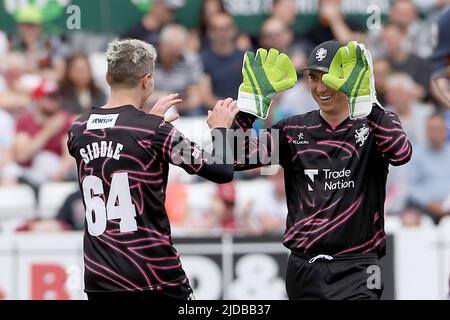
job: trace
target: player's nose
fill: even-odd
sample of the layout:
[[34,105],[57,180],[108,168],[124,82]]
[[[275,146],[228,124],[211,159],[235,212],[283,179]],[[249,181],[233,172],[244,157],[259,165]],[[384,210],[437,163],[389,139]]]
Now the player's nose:
[[319,79],[317,82],[317,86],[316,89],[318,93],[324,93],[330,90],[330,87],[327,86],[322,80],[323,79]]

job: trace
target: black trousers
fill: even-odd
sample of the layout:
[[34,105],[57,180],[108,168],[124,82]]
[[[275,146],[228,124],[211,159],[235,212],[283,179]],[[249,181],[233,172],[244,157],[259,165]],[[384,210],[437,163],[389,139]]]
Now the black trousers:
[[288,262],[286,278],[286,289],[290,300],[310,299],[311,300],[341,300],[354,299],[379,300],[383,291],[383,282],[380,261],[376,254],[363,254],[340,256],[334,257],[331,261],[329,256],[315,259],[312,254],[311,256],[296,252],[291,252]]
[[172,301],[176,302],[177,301],[190,300],[192,296],[192,288],[188,285],[179,285],[181,286],[170,287],[166,287],[161,290],[128,291],[99,292],[86,292],[88,300],[95,301]]

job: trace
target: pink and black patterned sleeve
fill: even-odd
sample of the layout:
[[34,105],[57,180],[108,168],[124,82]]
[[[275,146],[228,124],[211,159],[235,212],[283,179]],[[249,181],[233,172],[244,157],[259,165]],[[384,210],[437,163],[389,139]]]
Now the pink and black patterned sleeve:
[[254,116],[240,111],[236,117],[233,127],[235,137],[234,152],[235,160],[234,169],[237,171],[244,171],[268,165],[282,164],[283,158],[286,154],[285,145],[283,142],[283,124],[282,120],[270,128],[262,130],[262,132],[257,132],[253,128],[253,124],[256,119]]
[[216,183],[225,183],[231,181],[234,173],[232,161],[227,161],[226,157],[232,155],[227,136],[227,129],[221,128],[212,130],[213,142],[213,150],[211,155],[197,144],[188,139],[178,130],[174,126],[167,122],[161,121],[156,131],[155,138],[155,145],[157,149],[157,153],[161,156],[162,160],[178,166],[184,169],[188,174],[195,174]]
[[405,164],[411,159],[412,153],[412,146],[405,132],[397,115],[393,112],[384,110],[374,104],[371,114],[367,118],[369,126],[371,127],[373,135],[376,141],[379,150],[392,166],[399,166]]

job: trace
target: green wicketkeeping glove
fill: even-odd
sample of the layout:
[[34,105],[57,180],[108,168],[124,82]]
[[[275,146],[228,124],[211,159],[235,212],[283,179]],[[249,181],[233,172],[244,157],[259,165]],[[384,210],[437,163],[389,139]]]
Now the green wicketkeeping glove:
[[375,103],[381,106],[377,100],[373,72],[372,59],[370,53],[363,44],[351,40],[346,46],[340,48],[333,59],[330,66],[329,73],[323,75],[322,79],[325,84],[347,95],[349,100],[350,118],[353,119],[364,117],[370,114],[373,104]]
[[237,106],[239,110],[252,114],[263,119],[267,118],[272,100],[275,93],[288,89],[294,86],[297,81],[297,76],[295,68],[289,57],[283,53],[280,54],[278,50],[274,49],[267,50],[260,48],[256,53],[249,51],[245,53],[242,67],[243,81],[239,88]]

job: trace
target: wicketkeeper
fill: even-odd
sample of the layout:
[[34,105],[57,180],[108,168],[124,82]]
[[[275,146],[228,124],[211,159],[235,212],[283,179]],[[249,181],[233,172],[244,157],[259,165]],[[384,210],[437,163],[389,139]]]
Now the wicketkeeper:
[[[308,60],[308,66],[304,71],[309,80],[312,95],[319,105],[319,110],[283,119],[256,138],[246,137],[236,150],[235,170],[247,170],[267,164],[280,164],[284,170],[288,214],[283,243],[291,252],[288,263],[286,279],[287,292],[290,299],[379,299],[384,289],[379,259],[385,255],[384,206],[386,181],[389,164],[397,166],[407,163],[412,156],[412,148],[397,116],[393,113],[382,108],[376,97],[371,56],[363,44],[353,41],[344,46],[334,41],[327,41],[314,48]],[[246,52],[243,65],[243,82],[239,89],[238,106],[240,110],[235,122],[234,129],[250,130],[256,118],[266,119],[275,93],[293,87],[298,78],[289,57],[273,49],[259,49],[256,53]],[[254,152],[264,154],[254,163]]]

